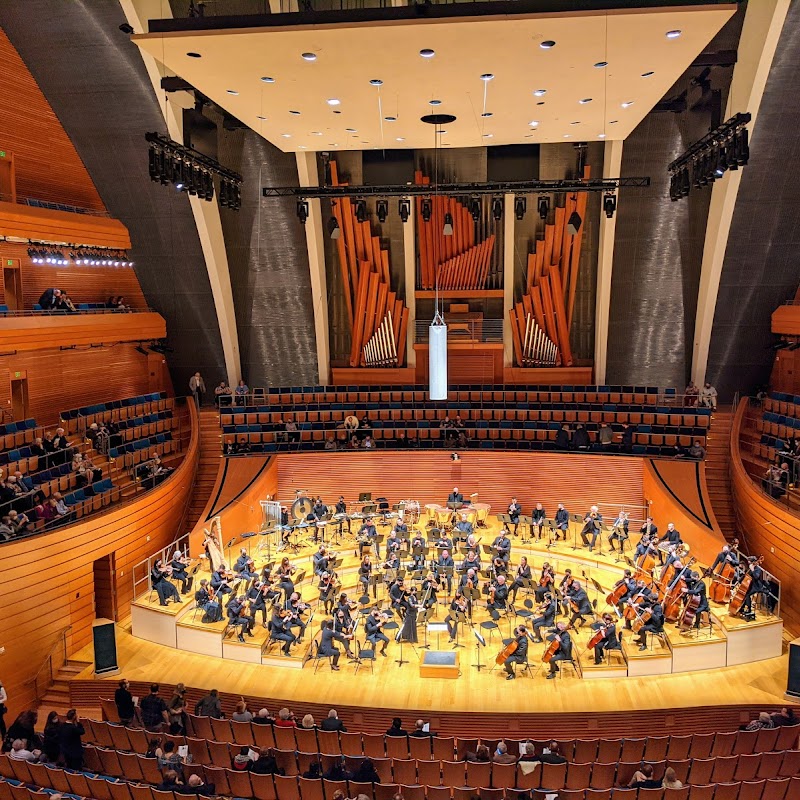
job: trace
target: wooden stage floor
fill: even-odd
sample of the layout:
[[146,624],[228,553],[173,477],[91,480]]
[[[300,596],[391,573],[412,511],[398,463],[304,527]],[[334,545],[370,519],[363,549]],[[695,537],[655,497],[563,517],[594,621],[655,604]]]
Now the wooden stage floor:
[[[391,642],[386,658],[378,656],[373,671],[367,662],[357,670],[342,653],[339,673],[331,671],[324,660],[315,673],[313,661],[301,668],[286,668],[292,664],[246,663],[234,657],[219,658],[160,645],[133,636],[129,619],[118,627],[118,654],[122,674],[132,680],[174,683],[181,682],[199,688],[218,688],[219,691],[284,700],[301,708],[303,702],[376,708],[420,710],[423,712],[536,712],[537,711],[576,713],[693,707],[699,705],[775,704],[784,702],[788,655],[724,667],[725,637],[733,626],[723,607],[712,605],[715,625],[710,635],[707,627],[698,640],[683,636],[670,625],[667,626],[669,644],[655,640],[650,649],[642,653],[631,641],[631,631],[623,632],[623,655],[615,655],[609,664],[596,668],[585,649],[591,631],[587,626],[572,635],[578,645],[582,678],[565,668],[557,680],[545,680],[546,668],[540,664],[543,645],[530,645],[529,654],[533,676],[521,675],[515,681],[506,681],[502,668],[494,665],[494,656],[502,648],[501,638],[522,618],[501,620],[500,634],[480,653],[483,669],[474,668],[478,654],[471,631],[467,627],[459,637],[465,647],[459,649],[461,676],[458,679],[420,678],[422,627],[416,649],[404,643],[403,656],[409,663],[398,665],[399,644]],[[555,565],[558,581],[568,566],[588,588],[590,599],[598,599],[598,613],[606,608],[604,596],[627,565],[610,553],[604,537],[602,554],[574,548],[572,540],[546,551],[544,543],[523,543],[521,537],[512,539],[512,565],[525,553],[537,579],[543,560]],[[344,587],[353,598],[357,563],[351,538],[335,548],[344,560],[339,571]],[[177,625],[195,629],[204,627],[198,620],[193,622],[190,598],[188,594],[183,603],[164,610],[165,615],[179,617]],[[299,568],[309,568],[313,545],[290,557]],[[447,635],[428,637],[432,650],[452,651]],[[316,602],[316,584],[307,577],[302,585],[304,601]],[[499,524],[490,516],[490,527],[479,530],[483,543],[492,543]],[[716,652],[715,647],[723,647],[721,672],[716,663],[705,667],[705,652]],[[256,639],[241,647],[258,656],[264,637],[259,623]],[[260,539],[247,539],[258,567],[265,561],[255,548]],[[83,661],[91,661],[91,645],[72,656]],[[488,618],[485,609],[475,613],[476,627]],[[435,619],[442,622],[448,609],[440,604]],[[775,621],[762,618],[754,625],[775,626]],[[76,676],[77,679],[92,679],[90,668]],[[151,609],[144,597],[135,602],[140,608]],[[682,659],[686,666],[674,669],[673,659]],[[321,612],[314,617],[314,634],[322,617]],[[302,667],[302,657],[298,652],[294,666]],[[602,595],[591,585],[594,580],[602,588]],[[302,655],[308,646],[309,636],[302,647]],[[516,607],[522,608],[522,591]]]

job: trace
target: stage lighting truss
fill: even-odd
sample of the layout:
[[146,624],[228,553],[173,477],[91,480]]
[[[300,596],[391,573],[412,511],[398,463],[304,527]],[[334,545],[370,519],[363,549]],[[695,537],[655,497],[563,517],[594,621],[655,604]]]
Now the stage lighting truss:
[[145,133],[145,139],[150,143],[148,164],[151,181],[164,185],[173,184],[178,191],[184,191],[210,202],[214,196],[214,175],[219,178],[219,189],[218,193],[220,206],[237,211],[241,208],[241,186],[243,179],[241,175],[224,167],[216,161],[191,148],[187,147],[157,133]]
[[132,267],[133,263],[124,250],[98,248],[72,247],[66,255],[63,249],[39,245],[32,245],[26,250],[33,264],[48,264],[64,266],[72,264],[79,265]]
[[746,126],[751,120],[750,113],[738,113],[692,145],[678,158],[668,165],[670,180],[669,195],[673,202],[689,195],[691,189],[706,186],[723,177],[727,170],[735,171],[749,162],[749,134]]

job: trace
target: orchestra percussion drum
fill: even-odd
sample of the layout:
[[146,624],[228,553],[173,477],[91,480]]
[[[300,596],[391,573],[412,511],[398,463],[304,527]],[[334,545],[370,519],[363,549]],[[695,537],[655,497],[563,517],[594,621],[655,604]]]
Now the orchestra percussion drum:
[[467,520],[475,526],[478,520],[477,517],[477,510],[475,506],[469,505],[470,506],[465,506],[457,512],[459,516],[459,520],[465,513]]
[[401,501],[400,505],[404,507],[404,517],[407,524],[413,525],[419,522],[421,509],[420,508],[420,503],[415,500],[407,500]]
[[486,522],[491,509],[490,504],[484,503],[475,503],[471,506],[476,510],[477,520],[477,524],[482,527],[486,527]]
[[435,506],[435,517],[436,523],[439,528],[445,527],[450,521],[453,512],[451,509],[441,506]]
[[436,510],[440,508],[438,504],[426,504],[425,507],[426,516],[426,520],[427,524],[431,524],[435,523],[436,515]]

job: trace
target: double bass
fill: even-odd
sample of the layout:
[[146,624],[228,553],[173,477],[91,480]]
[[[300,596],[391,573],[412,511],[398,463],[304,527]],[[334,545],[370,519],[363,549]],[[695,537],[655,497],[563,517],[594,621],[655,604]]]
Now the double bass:
[[678,622],[679,627],[683,630],[689,630],[694,626],[698,608],[700,603],[700,599],[698,595],[692,595],[688,600]]
[[[732,586],[736,568],[727,562],[723,562],[718,571],[707,573],[712,579],[709,589],[709,595],[711,600],[716,603],[723,604],[731,600]],[[734,539],[731,543],[731,551],[738,549],[738,539]]]
[[[734,591],[729,604],[728,614],[732,616],[739,615],[746,596],[752,584],[753,576],[748,570]],[[760,556],[756,561],[751,563],[755,566],[759,566],[763,561],[764,556]]]
[[652,580],[652,573],[655,566],[655,555],[650,551],[649,546],[652,542],[648,541],[648,548],[645,553],[638,557],[635,564],[636,570],[634,578],[638,579],[647,580]]

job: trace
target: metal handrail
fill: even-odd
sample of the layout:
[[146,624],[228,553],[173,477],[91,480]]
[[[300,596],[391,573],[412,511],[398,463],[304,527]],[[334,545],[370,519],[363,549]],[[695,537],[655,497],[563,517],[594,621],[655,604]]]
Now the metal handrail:
[[33,685],[34,689],[34,693],[37,701],[41,699],[39,693],[39,678],[45,667],[49,667],[49,681],[48,685],[53,682],[54,678],[53,663],[53,658],[60,644],[63,646],[64,662],[66,664],[67,656],[66,634],[73,629],[70,624],[59,631],[56,640],[39,668],[33,678],[26,680],[25,685]]
[[123,309],[111,308],[76,309],[75,311],[71,311],[58,309],[11,309],[0,312],[0,320],[4,317],[60,317],[76,315],[93,315],[116,314],[143,313],[155,313],[155,310],[149,307],[142,308],[127,308]]
[[105,210],[92,209],[71,204],[63,203],[25,196],[17,195],[13,196],[6,193],[0,193],[0,201],[33,207],[99,217],[110,218],[110,213]]

